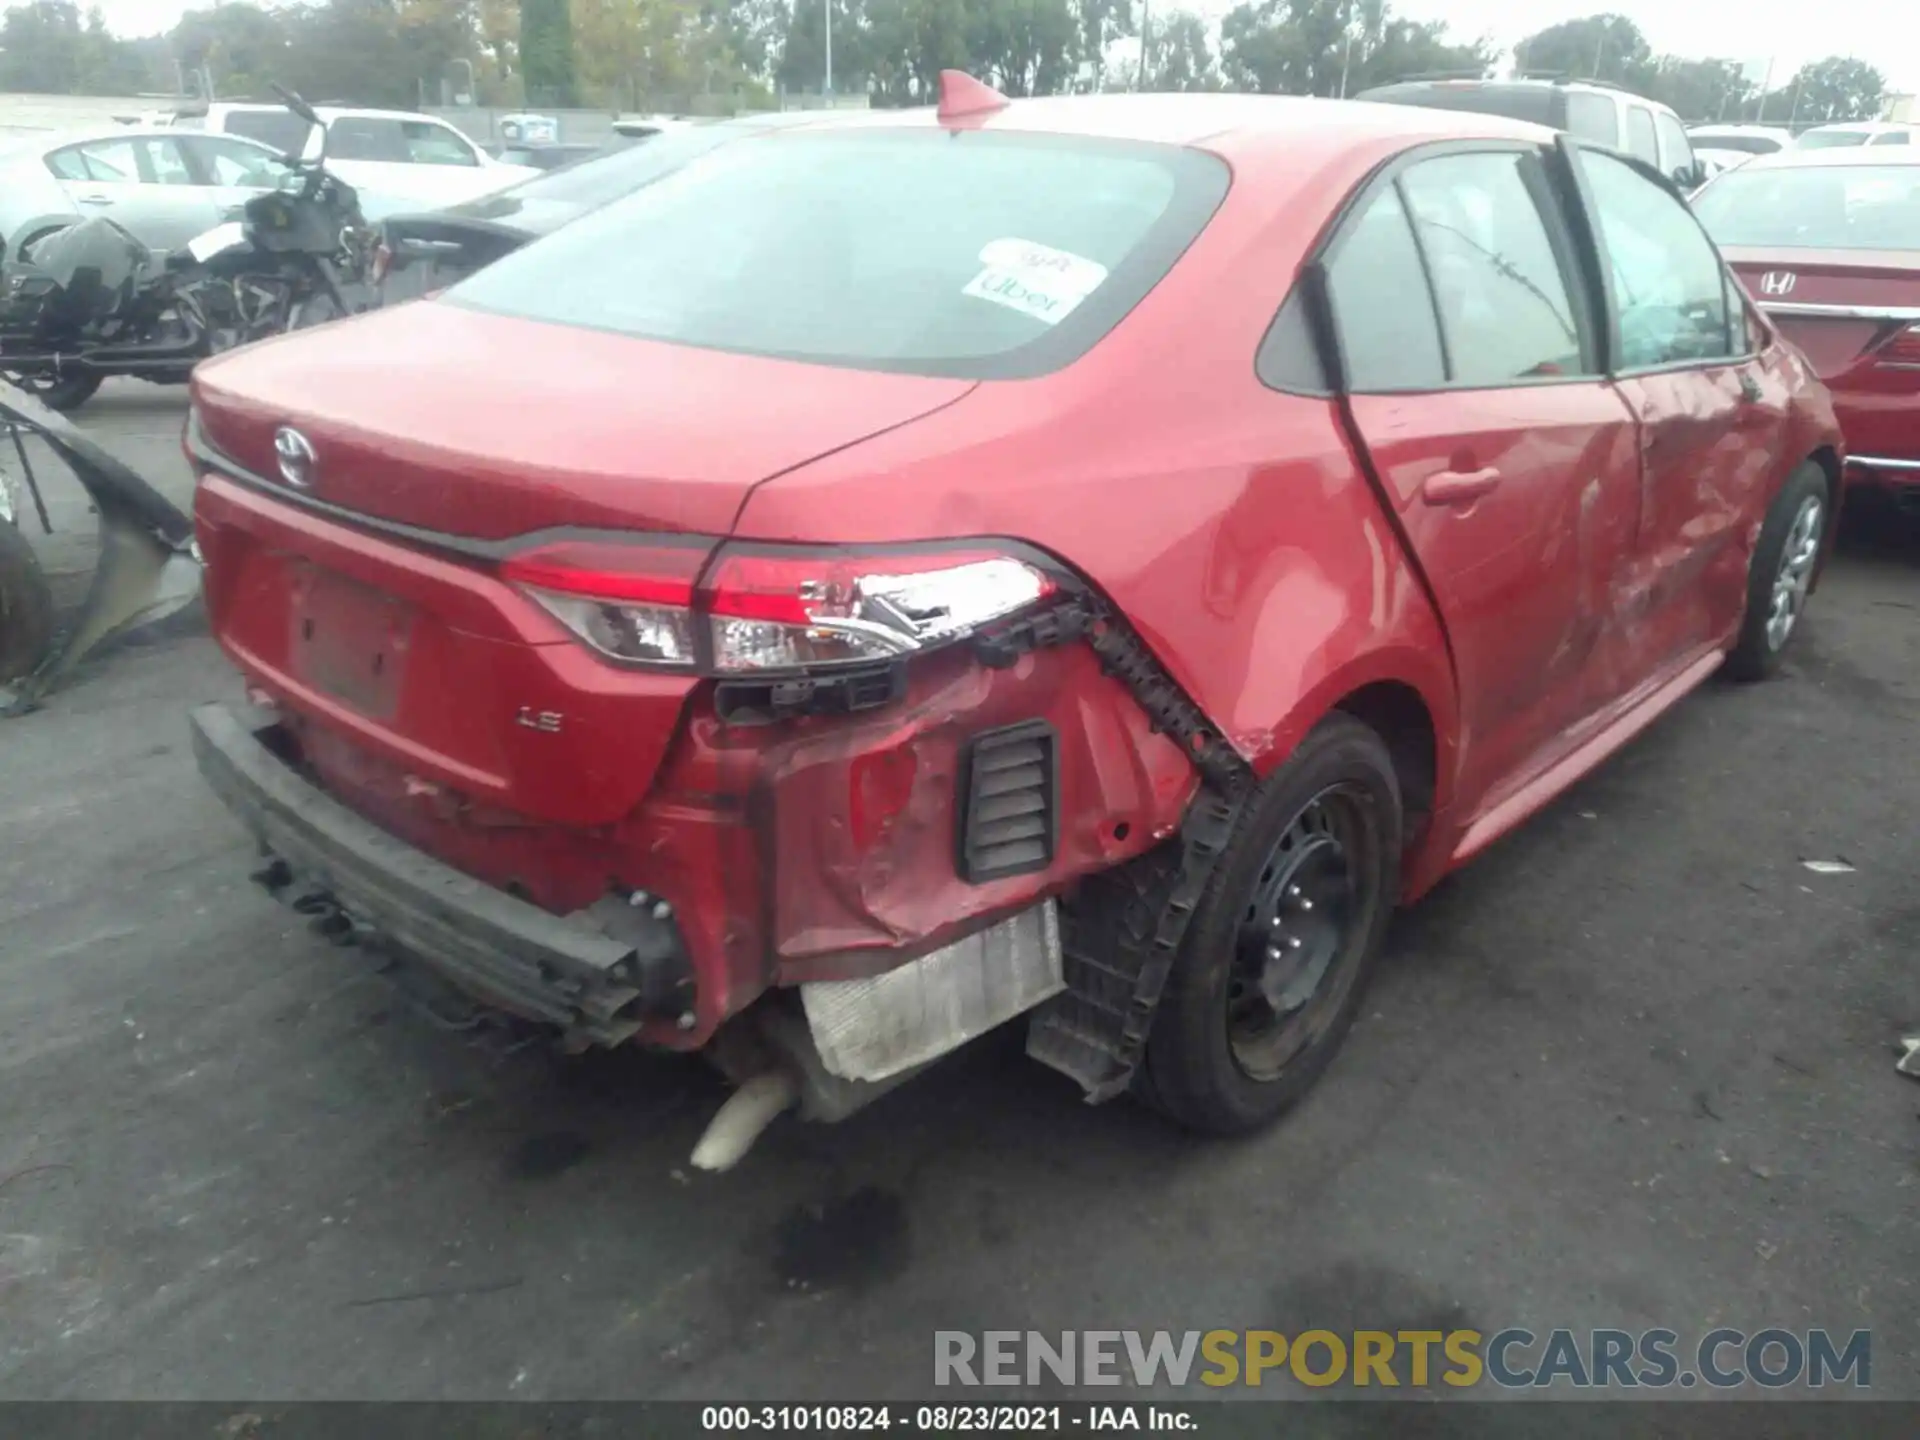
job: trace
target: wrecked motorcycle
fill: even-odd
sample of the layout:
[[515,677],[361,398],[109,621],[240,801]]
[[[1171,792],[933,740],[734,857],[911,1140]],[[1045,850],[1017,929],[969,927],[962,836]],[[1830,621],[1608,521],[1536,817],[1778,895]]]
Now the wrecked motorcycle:
[[36,241],[25,257],[7,267],[0,303],[0,375],[56,410],[73,410],[90,398],[106,377],[125,376],[160,383],[184,383],[198,360],[248,342],[351,313],[339,283],[364,281],[372,236],[355,191],[325,169],[326,131],[306,103],[289,94],[287,103],[322,136],[315,157],[285,156],[295,183],[251,197],[238,216],[200,235],[179,251],[159,255],[108,217],[83,218]]
[[[0,535],[0,718],[33,710],[85,657],[109,639],[182,610],[198,596],[200,562],[190,519],[142,478],[65,419],[17,387],[0,382]],[[24,533],[24,501],[30,501],[36,522],[46,534],[54,529],[27,441],[37,439],[69,468],[86,491],[98,520],[100,556],[83,604],[63,635],[56,633],[53,591]]]

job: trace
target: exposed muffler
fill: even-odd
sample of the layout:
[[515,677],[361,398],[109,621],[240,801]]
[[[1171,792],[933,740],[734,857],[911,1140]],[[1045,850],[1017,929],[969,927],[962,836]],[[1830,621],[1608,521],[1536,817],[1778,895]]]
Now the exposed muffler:
[[[15,385],[0,381],[0,463],[17,462],[20,480],[44,532],[53,530],[24,436],[37,436],[66,464],[89,495],[99,520],[100,554],[83,606],[63,634],[56,635],[45,621],[52,608],[46,580],[25,544],[0,546],[0,656],[9,656],[8,673],[0,673],[0,718],[34,710],[92,651],[109,639],[180,611],[200,594],[200,565],[190,519],[145,480],[70,422]],[[23,507],[8,498],[0,507],[0,523],[19,531],[24,524]],[[0,493],[10,489],[0,476]]]

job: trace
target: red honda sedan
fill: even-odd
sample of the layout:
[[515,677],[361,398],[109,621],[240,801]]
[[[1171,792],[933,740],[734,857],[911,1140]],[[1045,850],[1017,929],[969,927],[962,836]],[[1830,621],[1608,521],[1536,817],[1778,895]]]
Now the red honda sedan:
[[1831,389],[1855,477],[1893,488],[1902,501],[1920,504],[1920,153],[1906,146],[1866,149],[1792,149],[1759,158],[1714,180],[1695,199],[1696,211],[1762,309],[1805,354]]
[[1829,535],[1843,456],[1826,390],[1748,301],[1672,185],[1635,160],[1499,117],[1303,99],[1202,95],[1007,100],[949,75],[938,110],[841,115],[733,141],[425,300],[246,349],[198,369],[188,433],[212,621],[251,702],[195,712],[196,749],[207,780],[263,844],[258,880],[338,941],[373,946],[443,1007],[473,1002],[556,1028],[568,1044],[706,1049],[738,1082],[749,1129],[786,1104],[835,1117],[992,1025],[1026,1015],[1029,1052],[1103,1098],[1136,1088],[1192,1127],[1235,1131],[1274,1117],[1320,1075],[1352,1019],[1394,910],[1516,826],[1718,670],[1766,676],[1795,632]]

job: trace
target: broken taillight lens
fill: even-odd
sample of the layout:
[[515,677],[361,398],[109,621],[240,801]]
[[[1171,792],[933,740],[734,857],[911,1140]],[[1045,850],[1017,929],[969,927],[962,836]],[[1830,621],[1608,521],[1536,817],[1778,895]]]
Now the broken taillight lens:
[[1050,576],[1010,555],[980,551],[887,556],[776,551],[754,547],[722,551],[702,585],[700,597],[709,628],[714,670],[721,673],[763,672],[882,661],[941,646],[1033,605],[1055,590]]
[[503,562],[502,573],[589,646],[614,659],[651,667],[700,668],[718,675],[766,674],[882,662],[937,648],[1032,607],[1057,592],[1057,581],[1043,569],[1008,552],[976,547],[882,554],[761,544],[723,546],[696,585],[702,548],[566,541],[525,552]]

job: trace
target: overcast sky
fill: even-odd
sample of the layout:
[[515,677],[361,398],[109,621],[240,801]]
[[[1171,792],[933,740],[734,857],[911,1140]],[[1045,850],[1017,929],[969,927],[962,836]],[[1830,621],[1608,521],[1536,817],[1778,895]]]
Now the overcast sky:
[[[1685,56],[1776,61],[1776,84],[1806,61],[1834,54],[1853,54],[1879,66],[1895,91],[1920,91],[1920,4],[1914,0],[1392,0],[1395,11],[1412,19],[1441,19],[1467,40],[1485,34],[1504,46],[1549,24],[1606,9],[1626,15],[1638,24],[1656,50]],[[167,30],[190,5],[181,0],[99,0],[111,28],[126,36]],[[1218,17],[1238,0],[1181,0],[1182,6]]]

